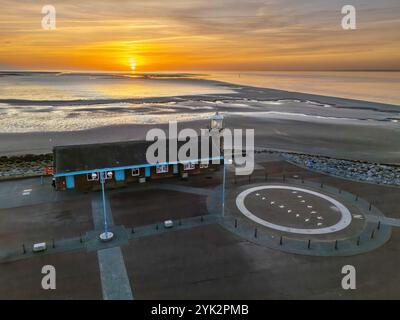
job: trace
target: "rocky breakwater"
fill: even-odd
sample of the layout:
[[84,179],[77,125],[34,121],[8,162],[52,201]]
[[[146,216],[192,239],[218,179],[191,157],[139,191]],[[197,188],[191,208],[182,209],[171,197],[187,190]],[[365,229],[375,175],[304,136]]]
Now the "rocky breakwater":
[[369,163],[357,161],[337,159],[325,157],[306,155],[302,154],[282,153],[282,156],[287,160],[293,163],[307,168],[311,170],[349,179],[359,181],[364,181],[372,183],[389,185],[400,186],[400,166],[393,165]]
[[52,154],[45,154],[43,155],[26,155],[22,156],[0,157],[0,179],[9,179],[23,177],[39,176],[45,174],[45,167],[53,165],[53,159]]

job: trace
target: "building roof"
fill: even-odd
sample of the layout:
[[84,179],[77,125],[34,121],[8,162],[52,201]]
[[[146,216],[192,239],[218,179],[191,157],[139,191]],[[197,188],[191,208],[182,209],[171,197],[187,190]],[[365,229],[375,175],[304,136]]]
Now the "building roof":
[[[79,145],[57,146],[53,148],[54,158],[55,174],[74,172],[85,171],[108,168],[116,168],[148,164],[146,157],[147,148],[155,142],[151,141],[123,141],[125,142],[104,143]],[[206,158],[211,158],[212,154],[212,149],[216,150],[216,147],[211,147],[210,141],[210,154],[203,158],[200,151],[200,136],[199,139],[199,156],[195,158],[191,157],[191,161]],[[165,140],[167,149],[167,162],[169,162],[169,140]],[[178,141],[178,149],[187,142],[183,141]]]

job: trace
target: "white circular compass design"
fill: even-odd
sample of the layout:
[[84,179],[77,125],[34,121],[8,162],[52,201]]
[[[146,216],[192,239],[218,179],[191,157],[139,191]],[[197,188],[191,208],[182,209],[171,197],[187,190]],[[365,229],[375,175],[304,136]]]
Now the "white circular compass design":
[[[241,213],[250,219],[259,224],[269,228],[290,233],[305,234],[326,234],[336,232],[344,229],[349,226],[352,220],[351,214],[347,207],[335,199],[324,194],[314,191],[302,188],[282,185],[268,185],[264,186],[259,186],[247,189],[239,194],[236,199],[236,204]],[[301,192],[310,194],[330,202],[337,210],[341,216],[339,221],[335,224],[327,227],[317,228],[296,228],[275,224],[262,219],[258,217],[248,210],[245,205],[244,202],[247,196],[251,193],[268,189],[276,189],[289,190],[294,191],[291,193]]]

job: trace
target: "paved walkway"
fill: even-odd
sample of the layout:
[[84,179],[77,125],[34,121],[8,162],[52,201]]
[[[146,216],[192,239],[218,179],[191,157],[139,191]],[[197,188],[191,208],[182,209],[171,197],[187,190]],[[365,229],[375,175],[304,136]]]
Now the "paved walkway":
[[186,193],[190,193],[199,195],[208,196],[210,195],[215,191],[211,189],[209,190],[203,188],[199,188],[186,186],[172,184],[158,183],[154,183],[153,181],[153,187],[160,189],[169,190]]
[[101,280],[103,296],[103,300],[133,300],[133,296],[122,253],[120,247],[113,247],[115,248],[102,249],[97,252],[100,271]]
[[86,195],[71,191],[67,192],[55,192],[51,184],[51,178],[45,177],[42,184],[40,178],[18,179],[19,180],[0,181],[0,209],[4,209],[35,205],[66,200],[75,199],[78,197],[83,197]]
[[[219,223],[232,232],[259,244],[273,243],[273,248],[281,250],[288,246],[292,247],[292,251],[305,252],[318,252],[322,250],[330,251],[330,256],[334,250],[334,255],[342,255],[345,250],[353,250],[356,245],[357,239],[353,239],[351,246],[347,242],[339,241],[337,251],[333,242],[326,242],[327,248],[322,248],[319,243],[311,242],[311,247],[307,248],[307,241],[289,242],[285,237],[281,245],[279,238],[270,239],[259,229],[255,239],[255,231],[254,226],[248,226],[239,220],[236,227],[234,219],[220,219],[220,186],[210,190],[172,184],[155,183],[142,188],[158,188],[201,195],[212,196],[207,198],[208,211],[214,215],[207,214],[203,217],[196,217],[174,221],[174,228],[165,229],[162,224],[139,227],[128,231],[122,226],[115,226],[108,197],[106,201],[107,217],[110,228],[118,234],[116,239],[107,244],[103,244],[98,240],[97,236],[103,228],[103,207],[101,193],[92,193],[92,216],[95,228],[91,237],[66,239],[56,242],[55,248],[49,247],[45,254],[75,250],[88,249],[90,238],[93,243],[92,250],[97,250],[98,259],[103,295],[103,299],[133,299],[132,289],[127,274],[124,259],[120,247],[121,243],[126,240],[149,236],[160,233],[192,228],[203,225]],[[377,241],[386,241],[388,228],[393,227],[400,227],[400,219],[387,218],[383,216],[379,217],[370,213],[365,215],[367,222],[371,223],[371,227],[361,239],[359,247],[368,252]],[[31,181],[19,188],[20,197],[39,201],[44,196],[46,185],[38,195]],[[9,261],[29,258],[35,255],[29,251],[25,254],[17,252],[0,256],[1,261]],[[30,196],[21,194],[29,189],[33,189]],[[359,201],[368,211],[368,203]],[[372,230],[374,230],[374,241],[370,240]],[[381,221],[381,228],[377,230],[377,222]],[[77,196],[66,193],[65,198]],[[0,197],[8,198],[4,192]],[[340,197],[345,197],[346,193],[342,192]],[[121,233],[125,235],[126,239],[122,239]],[[17,191],[12,189],[11,194]],[[35,187],[41,189],[41,185]],[[107,195],[112,193],[108,190]],[[353,199],[354,195],[348,196]],[[125,192],[120,190],[117,192]]]
[[384,225],[398,227],[400,227],[400,219],[392,218],[387,217],[383,216],[380,217],[372,215],[365,215],[366,219],[369,221],[378,223],[379,222]]
[[[102,287],[103,297],[104,300],[132,300],[133,296],[122,253],[120,247],[116,247],[103,249],[97,251],[100,274]],[[96,230],[102,230],[104,223],[104,217],[102,197],[102,193],[97,193],[92,195],[92,210],[93,222]],[[114,225],[111,208],[106,194],[107,223],[111,227]]]
[[[104,214],[103,209],[102,196],[101,192],[97,193],[92,194],[92,216],[95,229],[96,230],[102,230],[104,227]],[[108,197],[106,193],[106,204],[107,222],[109,226],[115,225],[114,224],[111,208],[110,205]]]

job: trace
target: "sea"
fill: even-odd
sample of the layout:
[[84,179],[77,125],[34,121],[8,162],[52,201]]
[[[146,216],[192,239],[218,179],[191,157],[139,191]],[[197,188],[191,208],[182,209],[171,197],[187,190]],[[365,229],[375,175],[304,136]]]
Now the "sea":
[[374,72],[364,71],[298,71],[262,71],[260,72],[224,72],[210,73],[210,78],[237,84],[299,92],[329,96],[391,104],[400,106],[400,71],[387,72],[385,71]]
[[[121,73],[0,71],[0,133],[14,133],[85,130],[105,126],[123,124],[151,124],[164,123],[172,120],[185,121],[210,117],[215,111],[214,105],[225,101],[201,102],[191,100],[182,96],[217,95],[228,95],[235,92],[235,86],[252,86],[370,101],[395,105],[400,107],[400,72],[285,72],[228,72],[202,71],[187,73],[168,72],[156,73]],[[156,97],[163,98],[157,102],[150,100]],[[284,103],[279,101],[277,108]],[[312,108],[306,104],[303,108]]]

